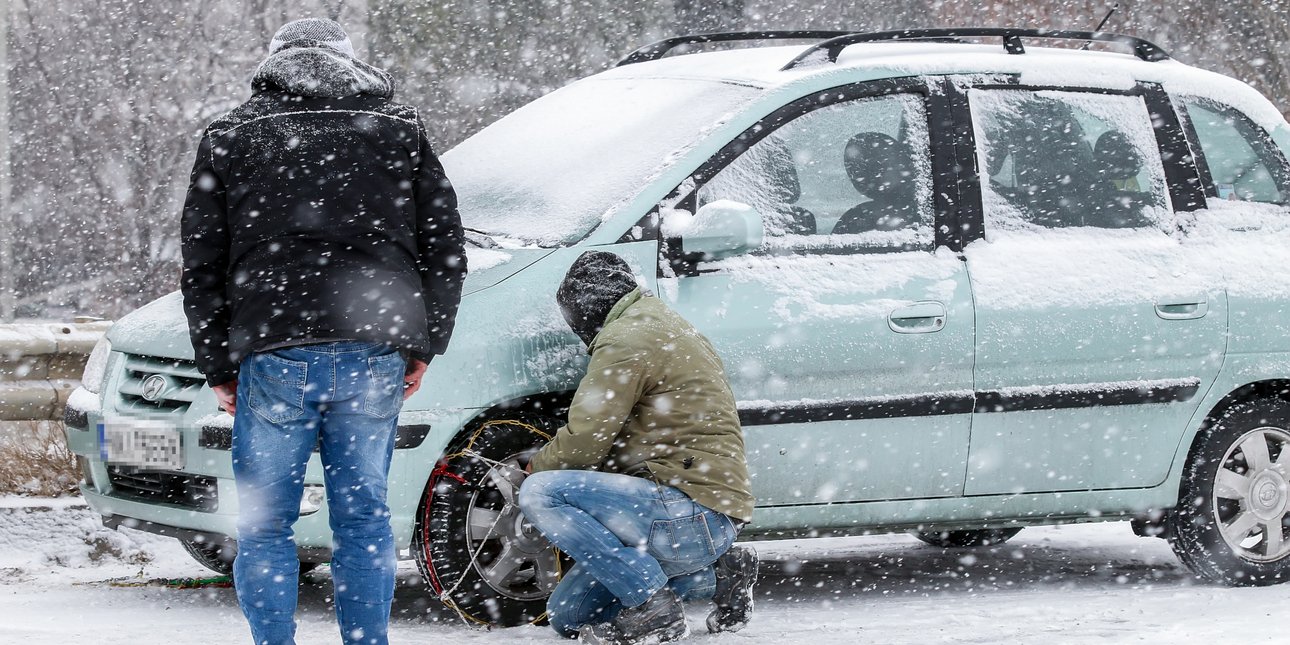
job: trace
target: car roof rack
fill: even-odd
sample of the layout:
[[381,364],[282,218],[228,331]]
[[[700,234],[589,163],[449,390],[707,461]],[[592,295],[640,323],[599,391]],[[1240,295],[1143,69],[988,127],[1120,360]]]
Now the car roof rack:
[[954,41],[961,42],[960,38],[989,37],[1001,37],[1006,52],[1010,54],[1025,54],[1022,38],[1058,39],[1090,42],[1107,42],[1130,46],[1139,59],[1150,62],[1168,61],[1171,57],[1160,47],[1149,41],[1136,37],[1106,32],[1001,28],[951,28],[947,29],[916,29],[866,33],[848,33],[810,46],[781,69],[785,71],[798,67],[821,51],[826,52],[828,61],[835,63],[843,50],[852,45],[866,43],[920,40]]
[[664,39],[639,48],[618,62],[616,66],[620,66],[656,60],[660,59],[672,50],[686,45],[725,42],[798,39],[829,40],[858,33],[852,31],[807,30],[780,30],[774,31],[724,32],[686,35]]

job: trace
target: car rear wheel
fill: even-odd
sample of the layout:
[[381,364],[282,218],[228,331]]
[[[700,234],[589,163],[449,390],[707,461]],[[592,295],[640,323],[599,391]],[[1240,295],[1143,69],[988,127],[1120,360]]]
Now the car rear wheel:
[[518,462],[521,455],[548,442],[559,422],[539,415],[517,415],[483,422],[438,464],[424,493],[414,533],[413,551],[425,581],[442,602],[466,619],[479,624],[507,626],[538,623],[546,619],[545,604],[569,563],[521,514],[515,499],[524,476]]
[[1235,586],[1259,586],[1280,583],[1290,578],[1290,403],[1279,399],[1259,399],[1229,408],[1197,438],[1184,471],[1178,507],[1169,515],[1169,542],[1182,562],[1203,579]]
[[930,545],[945,548],[963,548],[996,545],[1007,541],[1022,530],[1019,528],[967,530],[937,531],[931,532],[918,532],[914,534],[918,539]]

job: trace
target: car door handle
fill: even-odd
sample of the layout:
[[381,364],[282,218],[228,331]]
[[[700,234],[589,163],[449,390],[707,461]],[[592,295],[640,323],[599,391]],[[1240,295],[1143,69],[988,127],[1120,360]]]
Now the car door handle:
[[1208,304],[1206,299],[1202,297],[1187,297],[1155,302],[1155,311],[1158,317],[1167,320],[1179,320],[1196,319],[1204,317],[1208,311]]
[[889,328],[894,332],[907,334],[936,332],[944,327],[947,315],[947,309],[943,303],[930,301],[915,303],[897,308],[891,312],[888,317]]

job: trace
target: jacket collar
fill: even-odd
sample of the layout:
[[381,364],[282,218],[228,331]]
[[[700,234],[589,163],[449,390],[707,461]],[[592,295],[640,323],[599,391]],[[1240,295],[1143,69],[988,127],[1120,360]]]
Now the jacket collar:
[[628,308],[640,300],[644,296],[640,288],[636,288],[618,300],[616,304],[612,307],[607,315],[599,333],[598,332],[588,349],[588,353],[594,353],[595,349],[603,331],[606,328],[613,322],[622,316]]
[[325,46],[308,46],[313,41],[302,41],[301,44],[292,44],[271,55],[261,63],[252,80],[253,94],[276,88],[294,95],[315,98],[338,98],[364,93],[388,99],[393,95],[392,78],[384,71]]

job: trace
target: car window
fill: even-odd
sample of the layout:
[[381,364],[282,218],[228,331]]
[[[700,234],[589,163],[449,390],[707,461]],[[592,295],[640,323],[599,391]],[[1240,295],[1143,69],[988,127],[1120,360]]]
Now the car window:
[[761,252],[816,251],[841,248],[874,251],[932,247],[931,181],[927,118],[921,95],[903,94],[853,100],[821,108],[790,121],[749,148],[698,190],[698,207],[717,200],[731,200],[753,206],[763,217],[766,242]]
[[1213,183],[1213,193],[1223,200],[1285,204],[1290,197],[1285,188],[1285,171],[1279,156],[1269,141],[1248,118],[1231,108],[1201,99],[1183,98],[1183,105],[1194,132]]
[[1142,97],[1078,92],[978,89],[969,91],[975,132],[987,231],[1071,227],[1124,228],[1160,227],[1166,222],[1169,210],[1167,185],[1148,111]]

